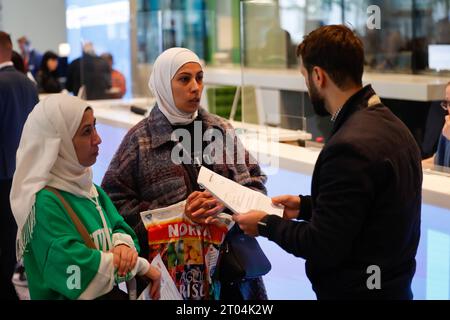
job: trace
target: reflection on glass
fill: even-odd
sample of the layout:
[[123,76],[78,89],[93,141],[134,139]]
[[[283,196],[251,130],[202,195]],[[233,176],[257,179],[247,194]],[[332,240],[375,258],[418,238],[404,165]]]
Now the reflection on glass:
[[427,174],[445,176],[450,177],[450,167],[443,166],[432,163],[423,162],[422,165],[424,174]]
[[[183,46],[195,51],[209,66],[240,65],[242,60],[245,67],[272,69],[296,69],[298,65],[294,50],[305,34],[322,25],[338,23],[345,23],[351,26],[364,41],[366,49],[366,70],[380,72],[424,73],[446,75],[450,74],[450,0],[393,0],[389,1],[375,0],[267,0],[263,1],[171,0],[66,0],[67,12],[66,16],[68,37],[71,48],[69,63],[82,55],[82,43],[93,42],[98,56],[109,51],[114,57],[114,68],[123,74],[128,84],[126,95],[149,95],[145,85],[145,76],[149,74],[149,69],[140,65],[151,64],[164,49],[174,46]],[[381,30],[368,28],[367,23],[370,16],[367,10],[372,4],[380,8]],[[136,50],[136,54],[130,52],[130,42]],[[130,31],[130,18],[133,24]],[[241,60],[243,47],[245,51]]]
[[[248,124],[256,124],[267,128],[267,132],[273,135],[277,134],[277,141],[286,142],[296,144],[302,140],[311,138],[309,134],[305,137],[306,121],[304,117],[304,109],[305,101],[303,93],[272,88],[266,88],[260,83],[279,75],[277,71],[267,69],[286,69],[296,65],[295,47],[290,32],[284,27],[281,10],[280,3],[271,1],[243,1],[240,8],[241,16],[241,28],[242,80],[242,121]],[[269,127],[277,127],[281,129],[276,132]],[[295,70],[295,75],[300,76],[299,70]]]
[[212,86],[207,88],[205,94],[207,95],[208,107],[209,112],[213,113],[227,119],[234,121],[242,121],[242,107],[240,91],[241,89],[240,87],[232,86]]
[[[352,27],[355,31],[364,41],[366,53],[366,67],[367,71],[414,73],[445,74],[450,73],[450,64],[447,60],[447,67],[440,65],[437,69],[429,59],[429,46],[450,44],[450,0],[394,0],[390,1],[374,0],[321,0],[313,1],[301,0],[243,1],[245,5],[242,16],[246,50],[245,65],[250,67],[267,68],[265,67],[286,68],[296,67],[296,61],[290,57],[288,48],[292,45],[291,52],[293,53],[305,34],[323,25],[344,23]],[[368,27],[368,22],[373,12],[367,9],[374,5],[379,8],[381,29],[373,29]],[[446,51],[443,56],[450,57],[450,47],[443,46],[439,49]],[[276,39],[275,44],[270,39]]]
[[193,51],[202,59],[206,60],[209,59],[207,46],[208,36],[206,29],[207,17],[207,13],[205,1],[200,0],[182,1],[138,1],[137,8],[137,22],[138,30],[137,34],[138,48],[138,63],[152,63],[161,52],[172,47],[186,47]]
[[[131,83],[130,16],[130,2],[126,0],[66,0],[66,13],[67,35],[70,50],[68,71],[66,87],[72,93],[91,100],[100,99],[109,99],[123,97],[123,88],[118,90],[113,83],[117,83],[117,74],[114,69],[123,76],[122,82]],[[110,53],[114,60],[112,67],[99,55]],[[131,91],[125,88],[125,97],[131,97]]]

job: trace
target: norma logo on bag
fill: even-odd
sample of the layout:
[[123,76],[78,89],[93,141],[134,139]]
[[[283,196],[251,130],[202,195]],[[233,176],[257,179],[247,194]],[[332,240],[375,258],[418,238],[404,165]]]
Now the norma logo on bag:
[[159,241],[164,242],[176,238],[188,238],[196,239],[201,238],[209,242],[213,243],[220,244],[222,240],[224,231],[226,232],[226,229],[222,230],[219,228],[211,228],[206,225],[193,225],[183,221],[176,221],[178,222],[173,222],[150,227],[149,229],[148,237],[150,242],[154,242]]

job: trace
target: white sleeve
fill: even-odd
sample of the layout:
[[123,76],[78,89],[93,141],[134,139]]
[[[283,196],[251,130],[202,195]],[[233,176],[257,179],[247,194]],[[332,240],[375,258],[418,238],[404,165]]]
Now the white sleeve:
[[142,276],[145,274],[146,274],[150,267],[150,264],[148,260],[144,258],[140,257],[138,257],[138,260],[132,272],[133,272],[133,275],[137,275]]
[[114,270],[113,253],[109,252],[100,252],[101,254],[100,264],[97,273],[88,286],[84,291],[77,299],[84,300],[91,300],[99,297],[111,291],[115,283]]
[[133,278],[137,275],[141,276],[145,274],[149,270],[150,266],[150,264],[145,258],[139,257],[138,258],[135,266],[129,273],[126,277],[119,277],[115,280],[118,282],[127,281],[125,280]]
[[134,248],[135,250],[135,245],[133,240],[131,236],[127,234],[123,233],[113,233],[112,237],[113,247],[115,247],[121,244],[124,244],[131,248]]
[[[111,291],[115,284],[115,271],[113,257],[113,253],[109,252],[101,252],[101,258],[99,268],[97,273],[88,286],[84,291],[78,298],[80,300],[90,300],[95,299]],[[150,263],[144,258],[138,257],[135,267],[131,271],[131,279],[137,275],[141,276],[146,274],[150,267]]]

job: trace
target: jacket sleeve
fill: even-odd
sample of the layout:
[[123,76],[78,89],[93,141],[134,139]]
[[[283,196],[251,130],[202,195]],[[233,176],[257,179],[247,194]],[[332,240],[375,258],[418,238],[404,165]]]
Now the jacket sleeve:
[[100,196],[101,202],[107,213],[112,227],[112,241],[114,247],[120,244],[124,244],[132,248],[135,248],[139,253],[140,249],[137,237],[135,233],[131,227],[125,222],[124,218],[120,215],[112,202],[103,190],[99,187],[97,187],[98,192]]
[[269,216],[268,223],[268,238],[278,244],[286,251],[323,267],[329,267],[336,266],[349,255],[354,239],[361,230],[363,222],[374,198],[374,190],[373,183],[370,177],[370,169],[369,161],[350,148],[345,147],[333,150],[329,150],[322,160],[319,170],[317,197],[311,218],[309,222],[284,220],[276,216]]
[[139,145],[137,140],[134,136],[131,130],[125,137],[114,156],[104,177],[102,183],[102,187],[127,224],[132,228],[137,236],[142,255],[146,256],[148,250],[148,246],[146,230],[139,213],[146,210],[150,207],[150,202],[143,201],[138,193],[139,161]]
[[301,202],[300,200],[300,205],[299,216],[296,218],[299,220],[310,221],[312,214],[312,209],[311,196],[309,196],[299,195]]

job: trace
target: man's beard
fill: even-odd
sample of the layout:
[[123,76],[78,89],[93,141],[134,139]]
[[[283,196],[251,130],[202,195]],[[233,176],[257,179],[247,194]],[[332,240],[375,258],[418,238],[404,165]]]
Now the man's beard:
[[325,98],[321,97],[311,78],[309,78],[309,96],[315,112],[318,115],[322,117],[329,116],[330,114],[325,107]]

